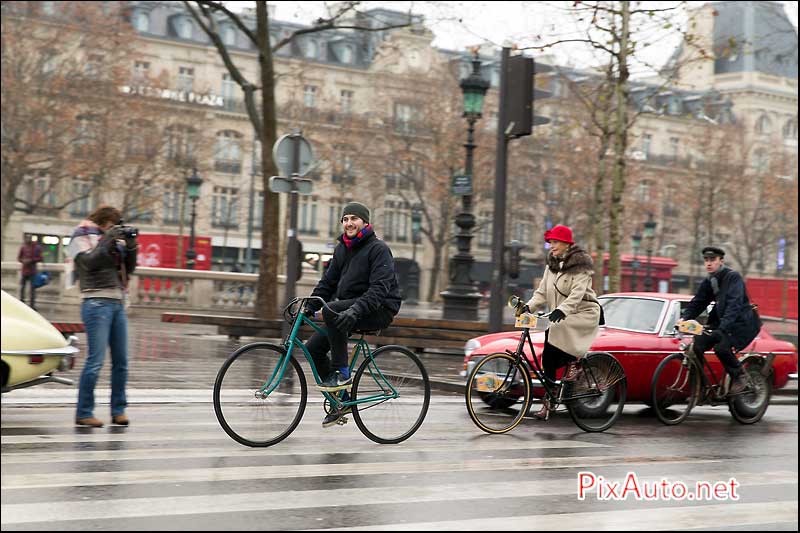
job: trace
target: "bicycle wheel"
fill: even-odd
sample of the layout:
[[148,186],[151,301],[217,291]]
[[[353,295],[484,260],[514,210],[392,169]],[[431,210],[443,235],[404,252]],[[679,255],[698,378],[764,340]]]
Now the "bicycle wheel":
[[488,433],[497,434],[505,433],[511,430],[521,422],[527,412],[531,396],[531,389],[526,366],[517,362],[514,356],[503,353],[495,353],[485,357],[478,362],[468,378],[465,391],[466,406],[471,419],[480,429]]
[[666,425],[675,425],[681,423],[688,416],[699,396],[700,386],[700,378],[696,366],[689,361],[683,353],[676,353],[668,356],[659,363],[651,381],[651,401],[656,414],[659,420]]
[[372,401],[354,405],[352,409],[353,418],[363,434],[373,441],[383,444],[395,444],[406,440],[418,430],[425,418],[430,403],[430,384],[427,372],[419,358],[411,351],[401,346],[388,345],[375,350],[370,358],[366,358],[361,364],[354,375],[352,391],[353,400],[372,398]]
[[728,400],[729,409],[734,419],[743,424],[752,424],[758,422],[764,415],[768,407],[771,395],[771,383],[768,377],[761,374],[761,364],[751,364],[745,363],[745,372],[747,372],[749,381],[748,388],[744,393],[729,397]]
[[601,432],[606,430],[614,424],[620,416],[624,407],[627,391],[627,382],[624,370],[619,362],[611,354],[601,353],[590,353],[584,358],[581,366],[582,372],[574,382],[565,383],[564,402],[573,421],[583,430],[589,432]]
[[215,413],[220,424],[227,434],[237,442],[252,447],[264,447],[273,445],[283,440],[296,428],[302,417],[307,402],[307,389],[305,377],[298,362],[292,357],[288,360],[283,378],[278,386],[266,397],[261,390],[270,379],[277,365],[284,360],[286,351],[283,347],[262,343],[252,343],[240,348],[229,357],[219,371],[214,386],[213,400]]

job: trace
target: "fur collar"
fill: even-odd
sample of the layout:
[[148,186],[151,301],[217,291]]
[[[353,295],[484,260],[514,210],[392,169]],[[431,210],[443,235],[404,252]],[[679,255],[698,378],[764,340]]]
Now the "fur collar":
[[575,274],[585,272],[593,272],[593,261],[590,255],[577,245],[572,245],[567,251],[562,264],[560,264],[560,260],[549,253],[547,259],[548,268],[553,273],[557,273],[562,272],[566,274]]

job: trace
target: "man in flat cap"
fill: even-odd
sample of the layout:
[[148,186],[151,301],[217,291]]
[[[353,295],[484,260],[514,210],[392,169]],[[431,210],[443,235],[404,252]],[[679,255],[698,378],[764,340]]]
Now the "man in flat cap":
[[704,352],[712,348],[730,376],[732,381],[729,394],[740,394],[747,389],[747,378],[735,353],[750,344],[760,331],[761,323],[760,319],[750,303],[743,278],[740,274],[724,264],[725,250],[714,246],[707,246],[701,251],[708,276],[700,285],[697,293],[681,314],[681,320],[691,320],[700,315],[711,302],[716,302],[708,317],[707,326],[711,332],[695,336],[694,343],[695,353],[702,359]]
[[[310,316],[320,309],[327,328],[327,336],[316,332],[306,344],[320,376],[323,381],[318,387],[322,390],[331,392],[349,389],[353,385],[349,370],[347,346],[349,334],[354,330],[376,330],[386,328],[400,309],[401,299],[394,261],[391,251],[385,242],[377,238],[370,223],[370,211],[365,205],[352,201],[343,208],[341,219],[343,233],[339,238],[328,266],[311,295],[320,297],[329,304],[325,308],[318,299],[306,300],[305,313]],[[334,409],[323,419],[323,427],[328,427],[337,423],[351,409],[347,407],[340,411]],[[331,362],[327,356],[327,350],[331,350]]]

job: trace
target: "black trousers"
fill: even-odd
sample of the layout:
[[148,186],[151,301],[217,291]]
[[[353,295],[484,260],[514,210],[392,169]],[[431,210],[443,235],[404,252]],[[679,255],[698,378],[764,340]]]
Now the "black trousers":
[[705,352],[713,347],[715,353],[725,369],[732,378],[736,378],[741,372],[741,364],[735,355],[729,338],[720,331],[716,331],[713,335],[695,335],[693,345],[695,353],[702,359]]
[[30,297],[29,306],[33,308],[35,307],[35,289],[33,285],[33,279],[37,273],[35,273],[28,275],[22,275],[20,282],[20,300],[24,302],[25,300],[25,290],[26,284],[29,285]]
[[545,376],[554,381],[557,369],[565,366],[569,363],[578,360],[575,356],[567,353],[552,345],[548,342],[549,334],[549,329],[545,333],[545,344],[542,353],[542,364]]
[[[324,380],[331,372],[332,368],[336,369],[349,365],[347,347],[349,332],[341,332],[335,325],[336,315],[323,307],[322,314],[328,334],[314,333],[305,345],[312,357],[320,377]],[[386,309],[381,308],[376,312],[359,319],[354,326],[354,330],[377,330],[387,327],[391,322],[394,316]],[[352,305],[355,299],[348,299],[328,303],[328,306],[338,313],[347,309]],[[328,360],[327,353],[330,349],[331,353],[331,361]]]

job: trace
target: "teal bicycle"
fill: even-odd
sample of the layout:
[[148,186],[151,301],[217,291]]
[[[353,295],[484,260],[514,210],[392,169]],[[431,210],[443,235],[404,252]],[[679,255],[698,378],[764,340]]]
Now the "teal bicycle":
[[[213,391],[214,410],[220,425],[231,438],[244,445],[252,447],[267,447],[281,442],[298,427],[307,405],[308,390],[305,374],[294,353],[303,353],[317,385],[322,382],[310,354],[297,334],[304,323],[323,335],[328,333],[303,313],[305,301],[313,298],[321,300],[327,309],[335,313],[320,297],[294,298],[284,309],[283,316],[292,326],[282,346],[259,341],[243,346],[230,355],[218,372]],[[363,337],[371,331],[354,331],[359,334],[349,363],[353,382],[349,396],[343,391],[330,392],[320,391],[324,398],[323,405],[327,414],[335,410],[351,413],[358,427],[365,436],[378,443],[395,444],[410,438],[423,423],[430,403],[430,384],[426,368],[415,354],[403,346],[387,345],[372,351]],[[348,419],[343,415],[338,422],[344,424]]]

